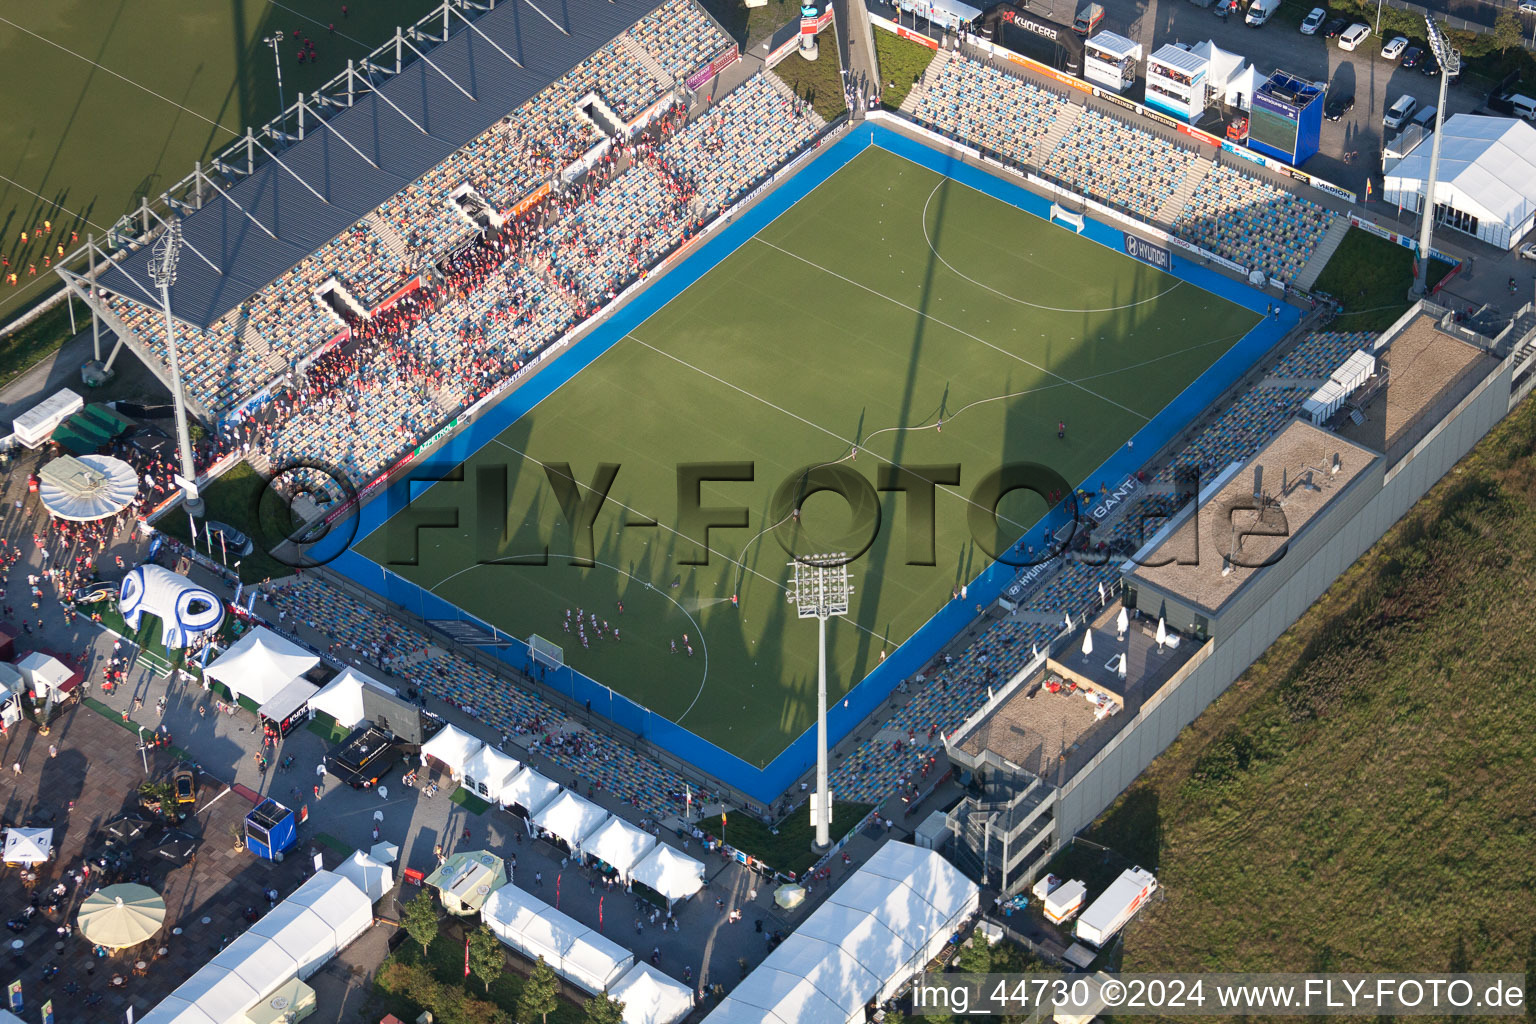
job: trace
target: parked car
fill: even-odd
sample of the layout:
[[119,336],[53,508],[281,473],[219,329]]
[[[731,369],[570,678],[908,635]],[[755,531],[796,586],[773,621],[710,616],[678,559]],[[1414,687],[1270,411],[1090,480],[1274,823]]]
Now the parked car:
[[1441,72],[1441,68],[1439,63],[1433,52],[1426,52],[1418,65],[1421,74],[1427,77],[1437,77]]
[[1349,19],[1345,17],[1335,17],[1328,20],[1323,27],[1323,33],[1326,39],[1333,39],[1338,37],[1349,24]]
[[1355,96],[1351,93],[1331,95],[1327,100],[1324,111],[1326,118],[1331,121],[1338,121],[1353,109],[1355,104]]
[[1393,130],[1401,128],[1412,115],[1418,106],[1417,101],[1411,96],[1404,94],[1399,97],[1386,112],[1383,119],[1383,125],[1386,129]]
[[1392,38],[1381,48],[1380,55],[1384,60],[1398,60],[1408,48],[1409,43],[1406,37],[1400,35]]
[[1369,26],[1361,22],[1355,22],[1339,35],[1337,42],[1339,48],[1346,51],[1353,51],[1370,36],[1371,31]]
[[116,598],[120,589],[119,584],[108,581],[96,581],[76,589],[71,596],[71,600],[76,604],[89,604],[104,600]]
[[175,799],[178,804],[196,804],[196,768],[188,762],[180,762],[175,768],[173,774],[173,782],[175,790]]
[[1529,14],[1536,15],[1536,0],[1522,0],[1518,7],[1519,11],[1524,14]]
[[1411,46],[1402,54],[1401,66],[1406,69],[1415,67],[1424,56],[1424,51],[1419,47],[1415,46]]
[[1300,25],[1300,34],[1309,35],[1316,34],[1327,18],[1326,9],[1319,7],[1312,9]]
[[1532,242],[1520,246],[1518,251],[1520,258],[1536,261],[1536,242]]
[[212,541],[222,545],[230,554],[241,556],[250,555],[254,546],[250,538],[240,531],[222,522],[209,520],[204,527]]

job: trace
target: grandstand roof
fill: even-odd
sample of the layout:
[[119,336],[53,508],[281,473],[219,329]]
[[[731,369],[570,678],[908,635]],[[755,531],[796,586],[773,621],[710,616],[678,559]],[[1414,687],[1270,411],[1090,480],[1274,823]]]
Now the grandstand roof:
[[[514,66],[495,47],[459,22],[455,36],[428,53],[431,63],[419,59],[379,85],[388,102],[370,93],[327,122],[379,166],[371,166],[326,129],[314,127],[304,139],[278,154],[282,162],[325,198],[319,199],[272,159],[251,175],[225,188],[230,197],[278,237],[269,236],[218,193],[183,223],[185,242],[220,267],[221,274],[190,253],[183,253],[172,298],[173,313],[183,322],[206,328],[506,116],[660,5],[661,0],[617,0],[573,6],[562,0],[524,0],[499,4],[473,24],[523,66]],[[149,245],[102,273],[101,286],[140,302],[153,290],[148,273]],[[469,98],[433,68],[433,64],[476,97]],[[393,108],[396,106],[425,129],[425,135]]]
[[[1294,420],[1250,460],[1219,478],[1200,498],[1194,514],[1180,516],[1138,553],[1133,578],[1215,613],[1251,579],[1380,456],[1341,437],[1300,420]],[[1260,519],[1253,497],[1255,467],[1262,467],[1262,489],[1276,504],[1267,505]],[[1224,563],[1235,541],[1241,545],[1231,570],[1226,572]]]

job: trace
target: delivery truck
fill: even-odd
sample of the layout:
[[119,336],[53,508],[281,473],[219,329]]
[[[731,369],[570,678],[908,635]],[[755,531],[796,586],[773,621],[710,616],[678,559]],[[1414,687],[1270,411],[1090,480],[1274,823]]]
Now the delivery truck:
[[1078,880],[1070,880],[1056,887],[1043,897],[1043,907],[1046,918],[1056,924],[1064,923],[1077,913],[1082,906],[1086,895],[1086,885]]
[[1156,890],[1158,883],[1153,874],[1135,866],[1123,872],[1109,888],[1084,911],[1074,927],[1076,938],[1097,948],[1104,946],[1125,925]]

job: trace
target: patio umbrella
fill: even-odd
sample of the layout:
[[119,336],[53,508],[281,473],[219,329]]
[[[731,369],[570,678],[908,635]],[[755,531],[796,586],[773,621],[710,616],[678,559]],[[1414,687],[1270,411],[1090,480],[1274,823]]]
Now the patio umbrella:
[[49,828],[34,828],[12,827],[6,831],[4,846],[3,859],[6,864],[31,865],[46,862],[51,858],[53,845],[53,830]]
[[1128,630],[1129,619],[1127,610],[1123,605],[1118,613],[1116,621],[1117,627],[1117,632],[1122,639]]
[[1092,635],[1091,629],[1085,631],[1082,643],[1082,651],[1085,660],[1091,655],[1093,650]]
[[397,858],[399,850],[397,845],[386,841],[382,841],[373,845],[370,851],[370,857],[382,864],[393,863]]
[[90,942],[112,949],[126,948],[146,941],[159,930],[166,916],[166,906],[162,897],[146,886],[129,883],[107,886],[89,896],[82,902],[77,921],[81,935]]
[[1168,635],[1164,617],[1159,616],[1155,637],[1160,653],[1163,646],[1167,644]]
[[804,888],[795,884],[787,883],[777,888],[774,895],[775,903],[782,908],[788,910],[794,909],[804,902],[806,894]]

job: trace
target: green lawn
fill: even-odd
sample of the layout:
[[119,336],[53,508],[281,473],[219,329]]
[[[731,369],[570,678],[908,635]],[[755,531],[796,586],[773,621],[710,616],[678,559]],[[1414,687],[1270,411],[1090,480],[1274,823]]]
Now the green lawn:
[[924,46],[883,30],[874,30],[874,38],[882,83],[881,102],[886,109],[897,110],[919,77],[934,59],[935,51]]
[[745,50],[768,38],[783,25],[800,18],[800,4],[795,0],[769,0],[764,6],[749,9],[739,0],[701,0],[701,4]]
[[[254,547],[252,554],[239,559],[230,558],[231,567],[238,559],[240,577],[247,583],[259,582],[267,578],[280,578],[293,574],[293,568],[268,553],[296,527],[286,507],[266,485],[260,475],[247,463],[240,463],[218,478],[200,494],[205,504],[205,518],[233,525],[251,537]],[[188,518],[184,511],[175,508],[157,521],[156,528],[186,544],[190,537]],[[206,541],[199,539],[198,549],[216,559],[223,557],[219,545],[215,543],[210,554]]]
[[[811,866],[819,856],[810,849],[815,836],[808,808],[803,806],[772,828],[744,812],[729,816],[724,830],[719,815],[698,822],[701,830],[758,859],[777,871],[799,874]],[[842,837],[872,809],[872,805],[834,800],[833,823],[831,833],[834,841]]]
[[1536,581],[1536,404],[1525,402],[1349,571],[1101,817],[1087,837],[1158,873],[1164,892],[1127,930],[1124,968],[1129,971],[1529,971],[1536,962],[1536,860],[1529,855],[1536,824],[1536,687],[1536,642],[1528,622]]
[[[881,519],[872,547],[853,566],[855,591],[850,614],[829,626],[829,679],[834,700],[848,690],[1044,512],[1044,501],[1019,490],[1002,498],[999,524],[988,524],[975,488],[1005,462],[1045,461],[1068,481],[1080,481],[1257,322],[1254,314],[882,150],[865,152],[467,461],[462,483],[441,482],[357,545],[361,553],[516,637],[538,633],[563,645],[568,663],[754,764],[765,764],[814,721],[817,631],[786,604],[787,552],[855,551],[864,541],[837,495],[812,495],[793,521],[794,488],[806,466],[835,463],[873,491],[880,468],[961,464],[961,485],[937,488],[933,526],[909,527],[907,499],[894,489],[877,496]],[[574,542],[543,466],[566,463],[585,487],[603,462],[620,465],[594,532],[590,568],[570,565]],[[753,480],[702,484],[702,507],[742,507],[746,528],[712,528],[705,565],[701,526],[679,520],[679,465],[752,462]],[[621,627],[620,641],[588,633],[589,648],[563,626],[568,608]],[[428,514],[457,527],[416,526]],[[505,504],[491,482],[506,472]],[[548,547],[551,565],[525,564]],[[1055,436],[1061,418],[1071,424],[1065,442]]]
[[842,84],[837,28],[835,24],[819,35],[818,60],[808,62],[796,52],[789,55],[771,72],[786,82],[797,95],[811,103],[816,112],[829,122],[847,110]]
[[[341,0],[314,0],[297,10],[261,0],[234,0],[212,5],[199,0],[139,0],[133,3],[102,3],[97,0],[57,0],[47,3],[8,3],[0,29],[0,61],[13,88],[0,123],[0,150],[5,164],[0,181],[0,248],[22,276],[18,287],[0,289],[0,323],[59,285],[42,261],[61,244],[72,251],[71,232],[100,238],[143,196],[153,197],[191,172],[195,160],[205,160],[278,111],[273,52],[261,40],[279,29],[289,37],[280,47],[285,100],[291,105],[301,90],[307,94],[392,35],[396,25],[413,22],[436,6],[429,0],[353,0],[344,19]],[[314,43],[317,61],[299,64],[295,29]],[[51,220],[53,232],[36,239],[33,229]],[[27,263],[37,264],[38,276],[26,277]]]
[[70,304],[75,304],[78,318],[77,325],[88,329],[90,321],[88,311],[71,296],[66,302],[43,314],[30,324],[0,339],[0,387],[6,386],[26,370],[60,347],[72,336],[70,330]]
[[[1413,282],[1413,255],[1411,250],[1352,226],[1314,284],[1314,288],[1338,299],[1345,309],[1335,323],[1335,329],[1349,331],[1382,331],[1389,327],[1412,305],[1408,295]],[[1432,259],[1429,263],[1431,287],[1450,271],[1450,265]]]

